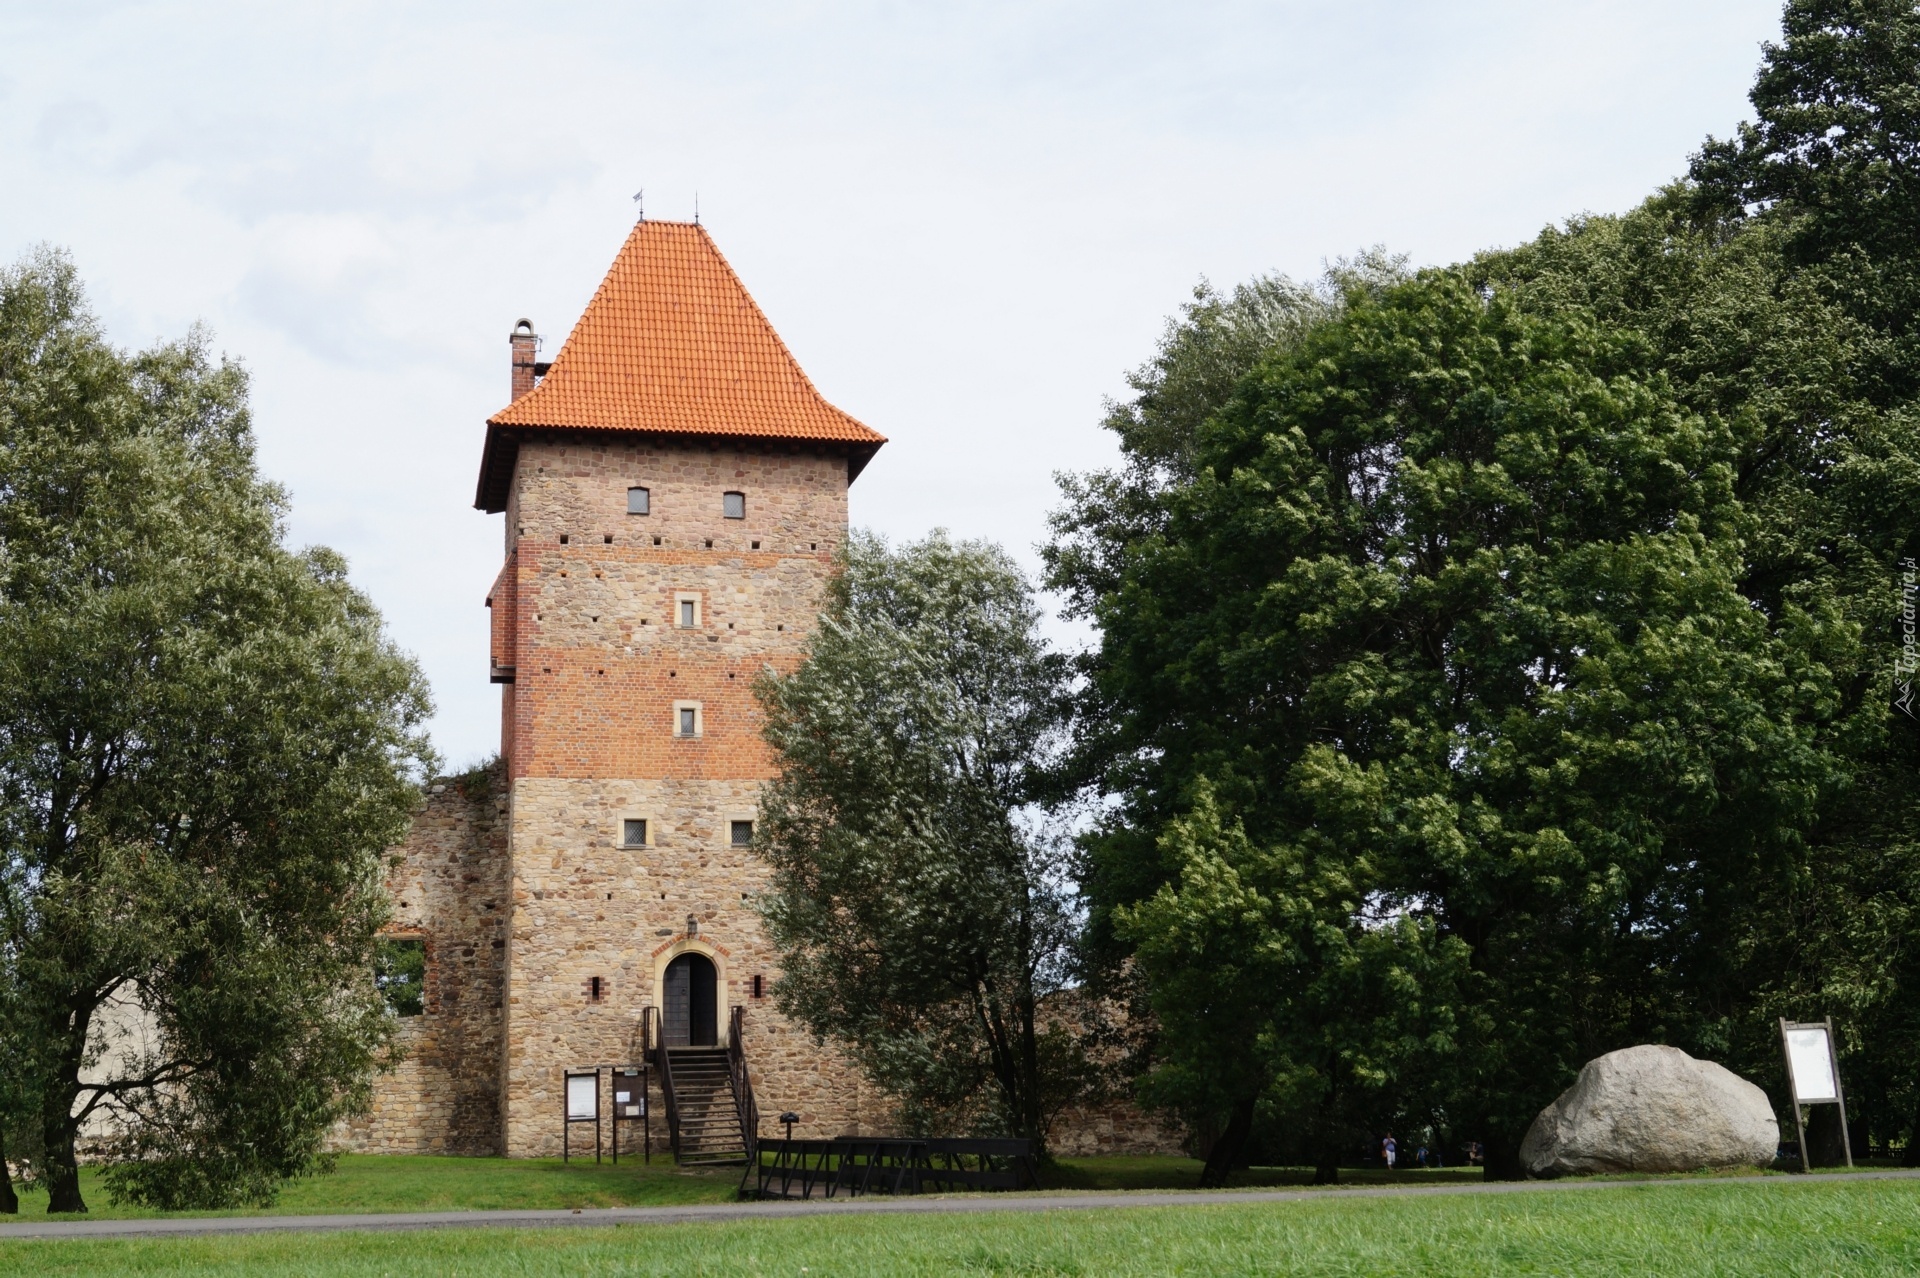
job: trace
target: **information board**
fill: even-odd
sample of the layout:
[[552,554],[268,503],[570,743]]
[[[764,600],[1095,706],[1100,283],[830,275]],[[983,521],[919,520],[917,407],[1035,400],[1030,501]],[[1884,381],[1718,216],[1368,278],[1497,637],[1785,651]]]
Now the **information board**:
[[571,1074],[566,1079],[566,1115],[569,1121],[592,1120],[598,1118],[598,1074]]
[[1785,1035],[1794,1097],[1800,1103],[1832,1102],[1840,1098],[1834,1074],[1829,1032],[1825,1026],[1788,1028]]

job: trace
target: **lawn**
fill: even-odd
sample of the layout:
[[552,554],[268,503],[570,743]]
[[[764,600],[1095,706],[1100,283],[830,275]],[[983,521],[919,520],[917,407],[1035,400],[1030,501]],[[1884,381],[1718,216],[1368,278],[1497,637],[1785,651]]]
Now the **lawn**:
[[[563,1165],[560,1160],[344,1155],[334,1173],[292,1181],[266,1214],[311,1214],[667,1205],[731,1201],[741,1178],[739,1169],[678,1169],[662,1154],[650,1166],[624,1159],[619,1166],[578,1159]],[[1062,1159],[1049,1173],[1047,1187],[1066,1190],[1197,1189],[1201,1162],[1173,1156]],[[1417,1185],[1479,1181],[1480,1171],[1465,1168],[1388,1174],[1383,1171],[1343,1172],[1343,1183]],[[82,1191],[93,1218],[149,1217],[163,1213],[112,1204],[97,1172],[82,1168]],[[1232,1187],[1304,1186],[1312,1181],[1310,1168],[1255,1168],[1235,1174]],[[46,1195],[22,1190],[22,1215],[44,1214]]]
[[[556,1209],[733,1201],[740,1178],[740,1169],[675,1169],[669,1157],[656,1157],[651,1166],[623,1158],[619,1166],[583,1161],[415,1156],[344,1155],[334,1173],[290,1181],[267,1214],[317,1214],[501,1209]],[[82,1191],[92,1218],[146,1217],[165,1214],[205,1215],[210,1213],[160,1213],[112,1204],[97,1172],[82,1168]],[[45,1193],[21,1191],[22,1215],[45,1213]]]
[[989,1215],[819,1218],[742,1223],[541,1230],[355,1233],[110,1241],[0,1242],[0,1271],[53,1275],[390,1275],[539,1276],[589,1274],[734,1275],[1095,1275],[1184,1274],[1422,1275],[1549,1274],[1602,1278],[1618,1275],[1903,1275],[1920,1271],[1920,1185],[1907,1180],[1798,1183],[1782,1178],[1747,1178],[1677,1185],[1629,1184],[1571,1192],[1313,1199],[1286,1203]]

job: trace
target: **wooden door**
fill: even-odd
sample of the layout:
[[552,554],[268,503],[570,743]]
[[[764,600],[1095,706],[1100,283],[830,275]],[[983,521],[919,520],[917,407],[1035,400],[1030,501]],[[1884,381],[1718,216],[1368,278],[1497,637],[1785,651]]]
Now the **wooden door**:
[[712,962],[703,955],[690,953],[677,956],[666,969],[663,997],[663,1032],[665,1045],[671,1047],[709,1047],[717,1044],[717,974]]

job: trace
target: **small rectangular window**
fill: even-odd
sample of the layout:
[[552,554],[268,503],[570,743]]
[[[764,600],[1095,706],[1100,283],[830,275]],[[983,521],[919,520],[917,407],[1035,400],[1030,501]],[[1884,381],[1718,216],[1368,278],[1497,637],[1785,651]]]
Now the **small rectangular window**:
[[424,1010],[424,981],[426,969],[423,939],[382,937],[378,940],[375,958],[375,983],[391,1013],[401,1017],[420,1016]]
[[606,991],[606,983],[604,978],[600,976],[592,976],[589,981],[589,1001],[596,1003],[603,1001]]
[[723,506],[724,516],[729,519],[745,519],[745,493],[737,492],[726,492],[723,497]]
[[650,490],[644,487],[630,487],[627,491],[627,497],[628,501],[627,510],[629,514],[646,515],[650,513]]
[[681,600],[679,604],[680,610],[679,625],[683,628],[694,628],[697,623],[697,606],[695,600]]
[[647,820],[627,818],[623,822],[623,845],[629,847],[644,847],[647,843]]
[[730,842],[733,847],[747,847],[752,845],[754,823],[750,820],[735,820],[730,823]]
[[689,737],[696,735],[697,713],[694,708],[681,708],[678,713],[679,729],[679,735]]
[[752,978],[752,998],[759,999],[764,997],[764,976],[761,974],[755,974]]

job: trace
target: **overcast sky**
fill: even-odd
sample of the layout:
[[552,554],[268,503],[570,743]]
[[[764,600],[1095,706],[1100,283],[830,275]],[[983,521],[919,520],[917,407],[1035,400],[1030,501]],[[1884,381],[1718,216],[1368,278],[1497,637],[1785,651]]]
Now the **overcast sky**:
[[530,316],[554,353],[630,227],[638,188],[652,217],[701,218],[824,394],[892,439],[851,491],[854,522],[902,539],[938,526],[1004,542],[1031,565],[1059,471],[1106,464],[1100,412],[1202,276],[1224,286],[1270,269],[1313,276],[1325,261],[1377,243],[1427,265],[1519,241],[1572,214],[1623,210],[1683,170],[1690,150],[1743,118],[1760,43],[1777,32],[1779,0],[1427,2],[868,4],[108,3],[0,1],[0,259],[44,241],[70,248],[113,340],[138,347],[201,323],[251,370],[262,467],[292,492],[291,540],[335,546],[433,681],[438,747],[457,766],[496,748],[499,694],[488,683],[485,593],[502,557],[501,519],[471,509],[484,419],[506,401],[510,325]]

